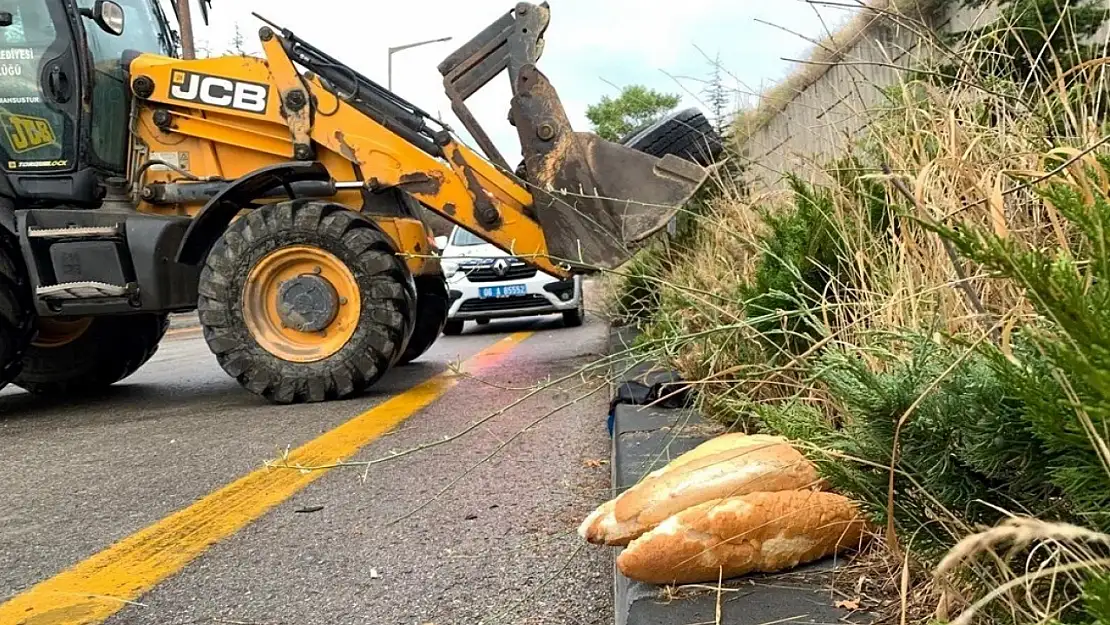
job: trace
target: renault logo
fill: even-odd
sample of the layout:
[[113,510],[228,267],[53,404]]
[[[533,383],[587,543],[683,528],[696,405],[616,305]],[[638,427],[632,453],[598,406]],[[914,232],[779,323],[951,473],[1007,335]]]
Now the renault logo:
[[504,259],[497,259],[493,264],[493,269],[495,273],[499,276],[504,276],[508,273],[509,263]]

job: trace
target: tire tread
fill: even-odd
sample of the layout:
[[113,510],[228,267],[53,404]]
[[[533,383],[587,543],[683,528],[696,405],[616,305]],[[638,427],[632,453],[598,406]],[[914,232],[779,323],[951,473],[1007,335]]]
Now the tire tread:
[[96,317],[86,332],[69,344],[52,348],[30,347],[24,357],[24,365],[13,383],[34,394],[52,396],[79,396],[98,392],[134,374],[156,354],[169,325],[169,314],[144,314]]
[[20,373],[25,352],[29,346],[33,333],[33,304],[16,238],[0,227],[0,389],[13,381]]
[[447,322],[449,306],[449,297],[446,282],[441,276],[423,276],[418,279],[416,323],[408,345],[397,364],[406,364],[415,360],[425,353],[435,342],[442,333]]
[[[294,200],[256,209],[243,219],[233,223],[213,248],[201,273],[200,317],[207,343],[223,369],[247,389],[275,403],[287,404],[329,401],[358,395],[378,381],[400,356],[413,330],[416,295],[406,265],[396,254],[391,240],[372,222],[341,205],[311,200]],[[238,301],[240,284],[247,278],[252,254],[261,254],[287,244],[316,244],[350,264],[362,293],[362,313],[360,324],[349,342],[334,355],[315,363],[296,363],[283,361],[256,344],[246,327]]]
[[713,163],[723,150],[723,141],[710,122],[701,111],[695,108],[690,108],[675,113],[652,125],[631,133],[621,142],[629,147],[659,157],[671,154],[708,166]]

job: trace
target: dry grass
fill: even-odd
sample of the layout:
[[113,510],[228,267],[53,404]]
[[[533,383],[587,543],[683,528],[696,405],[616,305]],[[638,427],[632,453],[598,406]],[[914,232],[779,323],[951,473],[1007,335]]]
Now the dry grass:
[[[950,603],[964,606],[951,620],[952,625],[969,625],[988,608],[1001,603],[1014,618],[1014,622],[1047,623],[1059,618],[1061,613],[1073,607],[1066,598],[1076,596],[1092,575],[1110,576],[1110,560],[1104,548],[1110,545],[1110,536],[1067,523],[1051,523],[1016,516],[993,528],[968,536],[955,546],[936,568],[935,576],[942,593],[941,605],[947,607]],[[976,592],[977,599],[968,599],[966,585],[962,590],[951,582],[960,569],[974,568],[973,579],[988,581],[989,592]],[[939,614],[948,621],[947,609]]]
[[[759,405],[797,402],[816,409],[834,424],[846,418],[844,406],[814,379],[818,354],[833,347],[880,371],[889,361],[890,335],[908,333],[998,342],[1005,353],[1013,334],[1037,318],[1032,304],[1018,284],[986,277],[981,268],[951,257],[940,239],[918,221],[958,222],[985,227],[1026,249],[1070,250],[1076,242],[1072,227],[1056,208],[1033,191],[1045,179],[1066,182],[1089,193],[1110,190],[1110,178],[1090,174],[1110,137],[1106,110],[1105,58],[1066,71],[1059,62],[1051,79],[1023,84],[985,79],[964,64],[964,58],[1015,26],[1000,20],[994,33],[959,43],[957,56],[945,45],[923,45],[909,62],[927,69],[915,77],[903,73],[897,85],[874,84],[888,95],[887,105],[870,111],[844,162],[821,164],[828,200],[811,232],[825,228],[834,242],[836,267],[817,292],[782,293],[785,310],[753,313],[752,286],[774,245],[768,243],[768,216],[797,213],[799,197],[777,188],[752,194],[747,185],[724,181],[688,236],[665,251],[664,269],[649,277],[659,292],[660,304],[646,330],[651,357],[673,363],[698,390],[703,409],[738,428],[755,427]],[[1045,623],[1073,606],[1081,575],[1106,574],[1110,566],[1090,543],[1106,543],[1106,537],[1082,528],[1019,520],[961,541],[933,576],[923,573],[911,537],[889,536],[892,550],[875,553],[851,570],[862,594],[875,594],[872,604],[892,622],[922,622],[932,614],[969,623],[975,615],[1009,613],[1015,622]],[[924,34],[930,23],[913,18],[936,10],[942,2],[876,2],[830,39],[819,42],[801,70],[764,96],[761,108],[740,115],[735,133],[741,141],[782,112],[797,94],[821,79],[833,63],[850,62],[854,45],[893,18]],[[958,511],[939,508],[933,523],[947,527],[954,543],[971,530]],[[815,333],[797,350],[782,348],[782,338],[802,319]],[[879,230],[864,228],[877,206],[887,207],[889,221]],[[1062,50],[1027,49],[1028,58],[1051,59]],[[1091,432],[1092,445],[1105,444],[1105,433]],[[946,87],[932,80],[945,64]],[[1037,555],[1015,567],[1008,557]],[[1025,548],[999,553],[1002,541]],[[901,195],[891,179],[896,177],[912,198]],[[890,510],[896,509],[893,466]],[[971,554],[989,554],[984,565]]]
[[[1106,104],[1096,97],[1071,102],[1063,115],[1067,133],[1063,136],[1032,108],[1059,107],[1067,90],[1079,83],[1101,88],[1105,78],[1102,64],[1093,64],[1035,92],[1039,101],[1020,105],[1013,96],[984,87],[975,75],[960,75],[955,88],[943,88],[904,75],[899,85],[874,85],[891,93],[890,105],[869,113],[868,122],[849,154],[867,165],[860,171],[841,171],[825,163],[825,181],[841,175],[875,181],[904,213],[885,234],[894,244],[885,248],[876,246],[876,237],[857,228],[867,209],[854,188],[833,184],[826,187],[833,196],[829,227],[837,232],[846,274],[818,297],[821,307],[806,312],[829,331],[830,343],[866,349],[869,335],[893,328],[960,334],[983,327],[982,314],[959,288],[960,275],[939,238],[912,223],[917,219],[983,224],[1034,249],[1069,246],[1068,226],[1052,205],[1041,201],[1022,181],[1049,175],[1060,162],[1107,140],[1096,122]],[[792,209],[793,193],[780,189],[762,190],[755,196],[731,181],[724,181],[674,268],[654,278],[662,287],[668,327],[679,337],[744,320],[746,303],[734,298],[739,286],[751,282],[755,258],[766,250],[759,238],[766,230],[760,212],[776,213]],[[914,21],[912,15],[928,15],[944,2],[879,0],[815,50],[810,59],[831,63],[842,61],[855,43],[894,17],[925,33],[929,23]],[[960,267],[992,322],[1001,323],[1007,331],[1032,314],[1029,304],[1014,285],[986,279],[975,267]],[[675,349],[675,362],[694,379],[718,379],[743,359],[716,338]],[[778,114],[780,102],[819,79],[829,65],[808,65],[767,96],[765,107],[755,117]],[[913,204],[898,198],[880,167],[887,166],[913,193]],[[947,48],[921,47],[918,65],[952,59]],[[1082,158],[1059,173],[1083,185]],[[689,297],[689,291],[723,294],[726,301]],[[769,371],[761,368],[746,376],[763,381]],[[981,45],[975,40],[964,42],[962,50]],[[611,282],[610,291],[621,288],[620,279]],[[730,347],[745,350],[741,339]],[[739,116],[752,124],[753,113]]]

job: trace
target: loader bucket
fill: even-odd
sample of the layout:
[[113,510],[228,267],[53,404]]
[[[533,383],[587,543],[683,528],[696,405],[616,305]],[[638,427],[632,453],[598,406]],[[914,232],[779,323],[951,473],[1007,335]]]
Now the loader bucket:
[[543,37],[550,23],[550,8],[547,2],[536,4],[521,2],[447,57],[438,67],[444,78],[444,87],[455,113],[492,162],[510,172],[511,168],[464,102],[503,71],[508,71],[513,95],[510,119],[517,129],[536,218],[544,233],[549,256],[583,273],[615,268],[630,258],[637,244],[662,229],[709,175],[700,165],[670,155],[662,159],[604,140],[592,134],[574,132],[554,88],[536,66],[545,47]]
[[553,260],[567,263],[583,274],[616,268],[628,260],[642,241],[663,228],[706,180],[710,172],[698,164],[672,155],[660,158],[603,139],[592,133],[574,132],[552,85],[534,65],[527,65],[519,71],[511,114],[521,140],[526,173],[534,201],[535,217],[543,229],[549,254]]

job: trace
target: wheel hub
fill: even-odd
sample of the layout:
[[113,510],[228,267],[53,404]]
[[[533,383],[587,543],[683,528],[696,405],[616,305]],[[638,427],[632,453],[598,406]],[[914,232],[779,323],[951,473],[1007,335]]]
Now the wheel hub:
[[275,356],[290,362],[306,363],[320,361],[339,352],[355,333],[361,314],[361,294],[356,278],[344,262],[327,250],[314,246],[295,244],[273,250],[259,259],[249,273],[242,294],[243,317],[247,328],[258,345]]
[[40,318],[36,319],[37,333],[31,344],[35,347],[44,348],[55,348],[64,346],[82,336],[92,324],[93,317],[69,318]]
[[319,332],[328,327],[336,318],[339,308],[339,295],[331,283],[317,275],[309,274],[298,276],[281,284],[278,295],[277,312],[282,324],[299,332]]

